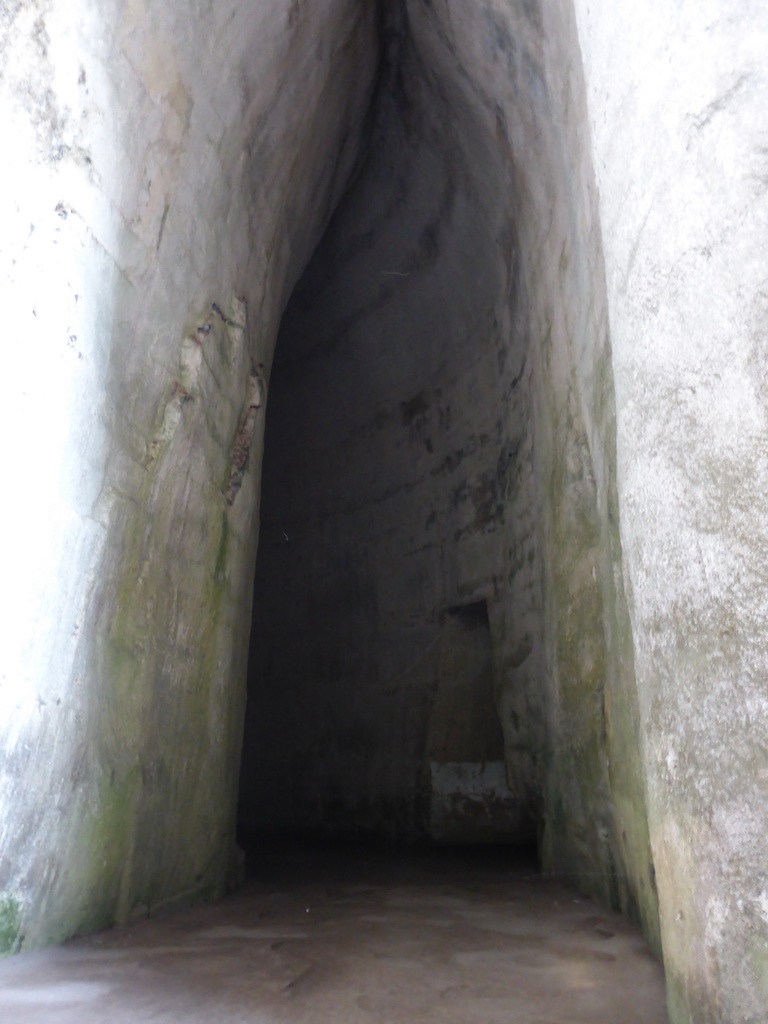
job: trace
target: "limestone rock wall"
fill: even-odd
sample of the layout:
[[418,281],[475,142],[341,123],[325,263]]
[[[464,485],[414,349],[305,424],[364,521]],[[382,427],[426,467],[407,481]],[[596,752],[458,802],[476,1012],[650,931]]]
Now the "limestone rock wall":
[[768,1005],[767,795],[766,621],[766,440],[768,168],[766,161],[768,11],[752,1],[624,5],[575,2],[584,63],[603,231],[616,393],[620,524],[648,768],[650,832],[659,890],[663,945],[673,1022],[764,1022]]
[[[8,0],[0,6],[0,121],[6,130],[0,196],[0,275],[5,332],[3,390],[2,662],[0,684],[0,953],[51,941],[224,888],[237,871],[233,834],[249,628],[252,656],[241,808],[245,827],[527,841],[537,833],[546,867],[639,919],[666,959],[673,1024],[761,1023],[768,997],[768,920],[765,875],[765,451],[767,13],[756,0],[615,4],[602,0],[268,0]],[[266,409],[269,413],[262,552],[250,618]],[[321,237],[282,324],[273,373],[272,351],[287,298]]]
[[11,485],[3,500],[3,670],[0,674],[0,941],[4,950],[63,938],[183,899],[222,891],[234,867],[234,816],[257,515],[264,404],[274,339],[285,298],[353,171],[377,65],[375,5],[346,0],[260,4],[91,0],[13,0],[0,6],[0,112],[5,130],[0,251],[8,345],[2,410],[5,472]]

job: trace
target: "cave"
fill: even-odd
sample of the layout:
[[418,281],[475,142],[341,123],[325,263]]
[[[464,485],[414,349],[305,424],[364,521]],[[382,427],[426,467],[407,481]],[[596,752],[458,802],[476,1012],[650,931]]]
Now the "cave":
[[644,0],[622,10],[604,0],[303,0],[92,3],[88,0],[13,0],[0,10],[0,122],[6,127],[1,258],[8,342],[5,393],[4,632],[0,703],[0,952],[18,954],[223,896],[242,883],[244,855],[277,838],[444,851],[486,846],[511,861],[534,849],[540,871],[636,925],[664,965],[671,1024],[760,1024],[768,996],[768,897],[765,886],[766,782],[766,521],[766,162],[768,15],[751,2],[676,0],[671,14]]

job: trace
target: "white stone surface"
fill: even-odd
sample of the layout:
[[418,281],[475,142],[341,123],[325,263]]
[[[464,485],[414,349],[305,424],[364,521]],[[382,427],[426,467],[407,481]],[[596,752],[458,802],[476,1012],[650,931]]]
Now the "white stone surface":
[[[0,8],[0,120],[8,143],[0,171],[2,299],[8,342],[2,404],[4,495],[2,541],[3,664],[0,673],[0,878],[5,908],[21,907],[20,942],[48,941],[225,884],[231,852],[263,416],[252,424],[249,469],[231,509],[224,499],[252,366],[266,378],[282,304],[352,170],[377,61],[373,8],[346,0],[271,3],[32,0]],[[231,320],[239,310],[237,295],[248,305],[247,333],[230,327],[210,308],[214,301]],[[197,377],[188,357],[198,343]]]
[[766,113],[768,106],[768,10],[748,0],[621,5],[577,1],[575,5],[584,60],[606,261],[617,407],[618,466],[622,537],[648,764],[651,834],[661,906],[663,943],[673,1021],[763,1021],[768,1003],[768,929],[757,908],[766,872],[768,708],[763,683],[768,670],[766,642],[768,525],[764,510],[768,482],[766,400],[766,329],[768,325],[768,171]]

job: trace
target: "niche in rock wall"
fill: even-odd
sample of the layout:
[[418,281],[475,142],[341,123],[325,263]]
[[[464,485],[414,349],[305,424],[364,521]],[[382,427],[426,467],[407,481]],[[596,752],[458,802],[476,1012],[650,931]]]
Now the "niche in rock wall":
[[494,697],[492,642],[487,606],[484,600],[447,610],[441,636],[437,668],[437,685],[428,726],[426,757],[429,774],[429,833],[433,840],[446,843],[516,842],[521,834],[522,808],[508,786],[504,760],[504,739]]

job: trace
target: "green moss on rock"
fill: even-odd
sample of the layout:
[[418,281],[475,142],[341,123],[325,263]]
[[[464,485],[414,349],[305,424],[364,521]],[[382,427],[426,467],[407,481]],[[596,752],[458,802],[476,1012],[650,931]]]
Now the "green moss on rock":
[[7,896],[0,899],[0,956],[8,955],[17,951],[19,943],[19,937],[21,921],[21,905],[15,897]]

